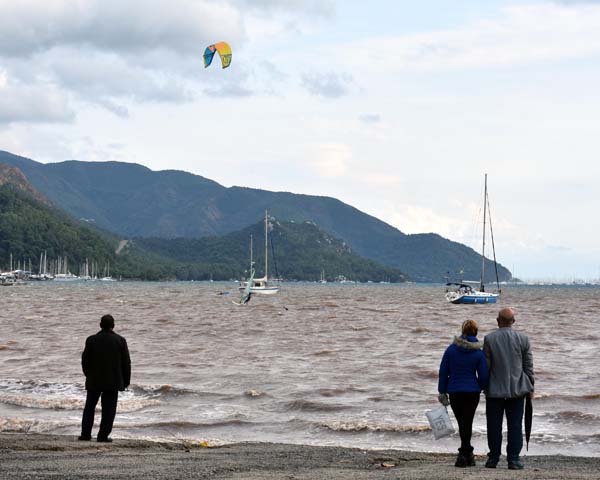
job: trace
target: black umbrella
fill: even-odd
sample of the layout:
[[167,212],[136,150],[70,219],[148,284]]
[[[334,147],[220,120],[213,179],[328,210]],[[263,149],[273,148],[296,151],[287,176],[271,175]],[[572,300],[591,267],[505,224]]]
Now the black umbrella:
[[528,446],[531,434],[532,424],[533,412],[532,395],[527,395],[525,405],[525,434],[527,446],[527,452],[528,450]]

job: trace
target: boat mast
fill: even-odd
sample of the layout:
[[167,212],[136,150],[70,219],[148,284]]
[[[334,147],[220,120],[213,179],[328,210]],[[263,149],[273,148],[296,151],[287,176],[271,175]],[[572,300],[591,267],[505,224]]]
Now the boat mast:
[[252,272],[253,266],[253,236],[251,233],[250,238],[250,273]]
[[267,210],[265,210],[265,283],[268,279],[268,217]]
[[484,291],[484,285],[485,263],[485,240],[486,220],[487,198],[487,173],[485,174],[484,191],[484,197],[483,220],[483,228],[482,251],[482,264],[480,284],[480,291]]

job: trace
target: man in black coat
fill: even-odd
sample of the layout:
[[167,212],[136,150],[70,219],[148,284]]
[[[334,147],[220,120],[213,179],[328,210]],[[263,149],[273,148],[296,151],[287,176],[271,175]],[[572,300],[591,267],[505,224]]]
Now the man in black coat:
[[101,397],[102,414],[100,427],[97,437],[98,442],[112,442],[109,436],[112,429],[117,407],[118,391],[123,391],[129,386],[131,373],[130,358],[126,340],[114,332],[114,318],[110,315],[104,315],[100,322],[101,331],[87,338],[84,351],[82,355],[82,367],[86,380],[85,387],[87,391],[87,396],[83,414],[81,435],[78,440],[91,440],[91,436],[96,405]]

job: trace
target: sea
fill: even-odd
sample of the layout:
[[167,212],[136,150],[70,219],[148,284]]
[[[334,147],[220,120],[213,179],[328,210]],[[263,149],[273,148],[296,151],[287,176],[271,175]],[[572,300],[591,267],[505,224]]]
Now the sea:
[[[79,435],[85,392],[80,360],[86,337],[99,331],[99,318],[108,312],[116,318],[116,331],[127,339],[132,361],[132,384],[121,396],[112,437],[223,445],[234,442],[280,442],[298,444],[349,446],[364,449],[385,448],[435,452],[455,452],[459,443],[458,435],[435,441],[424,413],[437,407],[437,376],[441,357],[466,318],[479,321],[481,338],[495,329],[498,308],[509,306],[516,310],[516,328],[531,338],[536,376],[533,428],[528,454],[600,456],[600,330],[600,289],[591,287],[506,287],[497,305],[448,305],[442,285],[348,284],[284,283],[279,295],[254,297],[244,307],[231,303],[240,297],[235,283],[183,282],[158,283],[140,282],[44,282],[0,288],[0,432],[41,433]],[[475,453],[486,453],[485,399],[482,395],[474,423]]]

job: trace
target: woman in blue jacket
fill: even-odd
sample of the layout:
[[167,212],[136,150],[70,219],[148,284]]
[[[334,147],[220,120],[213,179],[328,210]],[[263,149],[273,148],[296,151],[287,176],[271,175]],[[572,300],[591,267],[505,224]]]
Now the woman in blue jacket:
[[438,399],[444,405],[450,404],[458,423],[461,443],[455,466],[460,467],[475,466],[475,461],[471,443],[473,419],[480,399],[480,393],[487,385],[489,374],[485,356],[482,350],[483,343],[477,340],[478,326],[477,321],[467,319],[462,326],[462,335],[455,337],[453,342],[446,350],[443,356],[439,370]]

